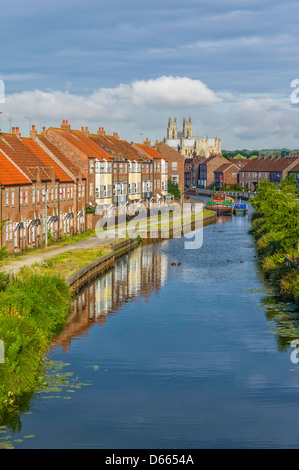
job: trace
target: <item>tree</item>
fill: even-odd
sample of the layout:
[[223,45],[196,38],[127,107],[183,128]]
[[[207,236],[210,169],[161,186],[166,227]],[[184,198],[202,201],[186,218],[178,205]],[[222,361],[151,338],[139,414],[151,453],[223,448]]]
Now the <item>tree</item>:
[[175,199],[180,199],[181,195],[181,192],[179,188],[178,183],[175,182],[170,179],[168,181],[168,193],[173,195]]

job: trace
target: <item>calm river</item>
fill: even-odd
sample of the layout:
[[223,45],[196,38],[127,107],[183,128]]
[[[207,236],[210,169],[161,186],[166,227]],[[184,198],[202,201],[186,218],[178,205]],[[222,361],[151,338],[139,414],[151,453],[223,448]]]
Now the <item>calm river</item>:
[[296,311],[292,306],[277,303],[258,269],[253,241],[248,232],[251,220],[247,216],[228,218],[204,229],[203,246],[199,249],[184,249],[184,239],[174,239],[139,248],[118,261],[116,267],[86,288],[77,298],[71,320],[49,352],[49,386],[36,394],[13,427],[1,429],[2,446],[18,448],[175,449],[216,448],[264,448],[299,447],[299,365],[291,361],[290,339],[299,337]]

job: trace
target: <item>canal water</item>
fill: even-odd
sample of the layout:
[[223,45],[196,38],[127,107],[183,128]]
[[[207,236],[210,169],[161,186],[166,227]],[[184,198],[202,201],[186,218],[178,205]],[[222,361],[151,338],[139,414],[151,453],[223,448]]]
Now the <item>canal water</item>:
[[48,386],[37,391],[26,409],[12,426],[1,430],[1,447],[29,448],[168,449],[226,448],[278,448],[299,446],[299,366],[291,360],[290,339],[297,339],[297,313],[294,306],[278,303],[258,268],[253,238],[249,235],[250,216],[219,218],[218,223],[204,228],[202,248],[185,249],[185,238],[174,239],[140,247],[118,261],[115,268],[85,288],[76,299],[73,313],[64,331],[51,347],[48,356]]

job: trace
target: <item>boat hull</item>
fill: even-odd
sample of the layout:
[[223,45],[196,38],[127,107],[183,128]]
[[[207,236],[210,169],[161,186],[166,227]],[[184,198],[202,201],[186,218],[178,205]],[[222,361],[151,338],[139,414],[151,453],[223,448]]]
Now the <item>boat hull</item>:
[[234,207],[222,204],[207,204],[206,207],[206,209],[214,211],[218,212],[216,213],[218,214],[232,214],[233,208]]
[[234,209],[233,211],[235,215],[245,215],[247,213],[247,209],[248,209],[246,204],[235,204]]

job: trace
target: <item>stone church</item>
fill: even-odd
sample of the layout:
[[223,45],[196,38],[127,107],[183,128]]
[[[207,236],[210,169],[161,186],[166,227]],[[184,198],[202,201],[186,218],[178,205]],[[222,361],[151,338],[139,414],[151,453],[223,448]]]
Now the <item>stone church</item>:
[[191,118],[187,119],[183,118],[183,131],[178,132],[177,122],[177,118],[169,118],[167,132],[167,136],[164,140],[165,143],[176,150],[187,158],[197,155],[207,158],[212,154],[217,154],[221,153],[221,142],[220,138],[210,138],[207,136],[205,140],[203,137],[193,136],[192,122]]

